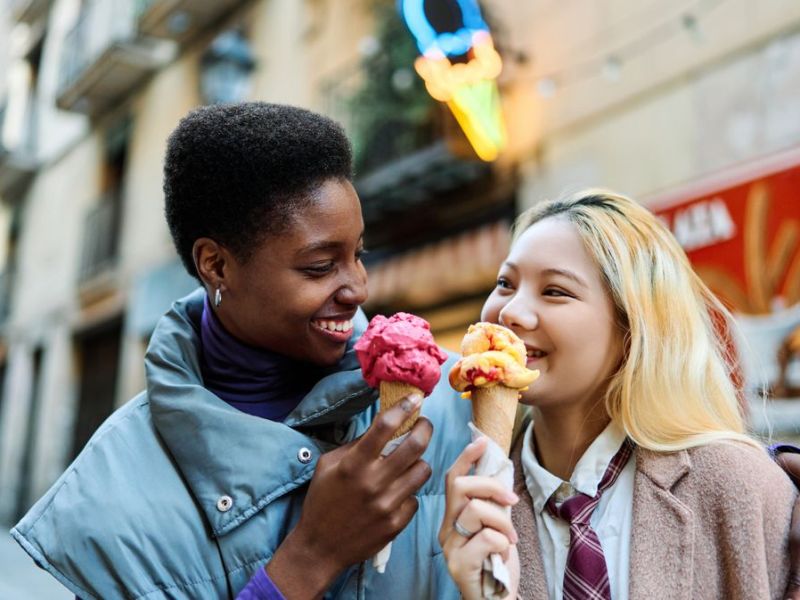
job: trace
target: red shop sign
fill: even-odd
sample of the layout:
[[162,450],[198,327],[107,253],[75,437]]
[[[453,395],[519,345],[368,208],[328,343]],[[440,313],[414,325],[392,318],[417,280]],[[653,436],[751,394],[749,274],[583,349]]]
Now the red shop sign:
[[684,248],[695,269],[708,285],[736,312],[755,315],[773,312],[800,302],[800,149],[742,168],[733,170],[651,200],[649,205],[671,230]]

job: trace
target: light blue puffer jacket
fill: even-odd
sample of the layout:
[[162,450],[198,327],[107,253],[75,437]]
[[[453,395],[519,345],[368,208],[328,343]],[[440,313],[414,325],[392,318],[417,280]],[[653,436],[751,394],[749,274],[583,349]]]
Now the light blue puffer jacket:
[[[157,325],[146,357],[147,389],[118,410],[101,426],[81,454],[12,531],[14,537],[37,563],[83,600],[122,598],[229,598],[244,587],[254,571],[265,564],[299,517],[308,482],[321,452],[362,435],[377,412],[376,393],[364,383],[351,344],[341,363],[319,382],[282,424],[240,413],[202,387],[198,354],[198,329],[204,292],[200,289],[175,304]],[[422,412],[434,425],[434,435],[424,457],[434,472],[419,493],[419,512],[395,541],[386,573],[378,574],[368,562],[348,569],[327,594],[328,598],[458,598],[457,590],[449,576],[436,538],[444,507],[444,474],[470,439],[466,425],[472,408],[446,385],[453,357],[442,367],[443,379],[424,404]],[[359,312],[354,341],[366,327],[366,318]],[[299,460],[303,447],[312,451],[311,462]],[[225,511],[221,497],[232,498],[232,506]]]

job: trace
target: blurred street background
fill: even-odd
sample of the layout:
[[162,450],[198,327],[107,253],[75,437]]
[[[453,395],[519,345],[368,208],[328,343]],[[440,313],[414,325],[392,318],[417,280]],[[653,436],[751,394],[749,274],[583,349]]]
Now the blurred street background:
[[0,600],[68,597],[15,546],[6,532],[58,477],[109,413],[144,387],[143,355],[153,326],[172,301],[196,287],[177,260],[163,216],[162,163],[166,138],[183,115],[200,104],[249,100],[291,103],[325,113],[342,122],[353,142],[365,221],[370,292],[367,313],[412,311],[428,319],[440,344],[455,349],[468,323],[476,321],[509,244],[509,226],[521,210],[566,191],[600,185],[632,196],[659,214],[680,241],[698,272],[735,312],[742,331],[735,344],[748,392],[746,403],[753,432],[770,442],[800,438],[800,3],[793,0],[205,0],[0,0]]

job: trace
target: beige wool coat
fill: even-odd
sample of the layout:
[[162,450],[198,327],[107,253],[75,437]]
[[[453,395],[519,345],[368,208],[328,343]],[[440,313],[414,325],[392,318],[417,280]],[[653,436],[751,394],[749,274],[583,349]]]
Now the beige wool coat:
[[[781,599],[788,580],[788,540],[790,520],[796,494],[795,488],[781,469],[775,465],[764,451],[737,442],[713,444],[675,453],[656,453],[637,448],[635,453],[636,469],[634,484],[629,596],[631,600]],[[521,434],[512,452],[515,469],[515,491],[522,500],[512,509],[512,519],[520,539],[518,546],[521,570],[519,596],[526,600],[546,600],[548,595],[532,501],[526,487],[521,460]]]

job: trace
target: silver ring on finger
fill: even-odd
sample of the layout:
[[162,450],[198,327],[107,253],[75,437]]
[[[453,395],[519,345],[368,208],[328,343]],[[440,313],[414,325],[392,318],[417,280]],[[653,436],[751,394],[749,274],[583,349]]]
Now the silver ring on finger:
[[471,539],[475,534],[475,532],[472,532],[463,527],[456,519],[453,523],[453,528],[458,534],[467,539]]

